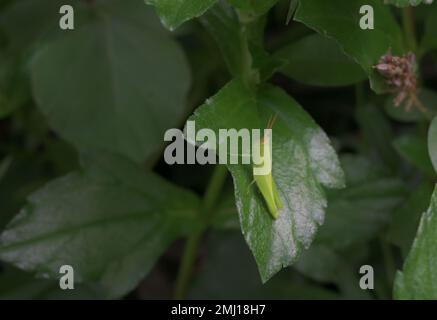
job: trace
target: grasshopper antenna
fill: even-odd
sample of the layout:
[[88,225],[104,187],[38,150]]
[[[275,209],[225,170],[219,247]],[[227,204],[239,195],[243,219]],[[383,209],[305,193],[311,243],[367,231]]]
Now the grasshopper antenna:
[[276,122],[278,116],[277,112],[274,116],[271,116],[268,122],[267,129],[272,129],[275,122]]

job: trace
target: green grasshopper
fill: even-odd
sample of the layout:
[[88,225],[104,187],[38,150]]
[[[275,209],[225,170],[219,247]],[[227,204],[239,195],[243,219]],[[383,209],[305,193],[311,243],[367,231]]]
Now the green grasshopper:
[[[253,146],[256,151],[258,151],[261,158],[260,164],[253,164],[253,170],[254,180],[266,203],[270,213],[274,219],[279,219],[280,211],[283,207],[276,184],[272,175],[272,139],[271,134],[264,136],[258,145]],[[272,129],[277,117],[275,114],[275,117],[271,118],[268,123],[267,129]],[[264,168],[262,171],[260,175],[260,168]]]

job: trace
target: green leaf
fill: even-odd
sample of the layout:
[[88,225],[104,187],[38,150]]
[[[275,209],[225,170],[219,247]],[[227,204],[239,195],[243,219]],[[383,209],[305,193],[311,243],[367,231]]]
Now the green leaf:
[[0,12],[0,28],[2,37],[4,37],[4,43],[1,44],[0,65],[0,118],[6,117],[25,104],[31,97],[28,82],[27,71],[27,65],[32,49],[35,44],[47,31],[57,21],[59,8],[55,1],[47,0],[36,1],[28,0],[16,1],[7,4]]
[[432,177],[435,175],[434,169],[429,156],[428,147],[425,139],[421,138],[414,134],[404,134],[404,135],[397,137],[393,142],[396,150],[410,163],[421,170],[424,173]]
[[368,104],[361,107],[357,108],[356,114],[357,120],[364,136],[366,145],[372,155],[384,164],[393,172],[395,172],[399,166],[399,158],[392,144],[394,138],[394,134],[390,123],[387,118],[381,110],[372,104]]
[[371,297],[360,289],[357,271],[361,265],[369,262],[367,242],[374,240],[388,224],[394,210],[401,202],[407,193],[401,180],[388,176],[383,167],[366,157],[359,155],[348,155],[341,156],[341,162],[346,175],[346,189],[328,192],[328,208],[324,225],[320,228],[314,243],[309,250],[303,253],[295,268],[304,275],[324,284],[335,284],[347,299],[367,299]]
[[353,265],[337,252],[327,246],[314,244],[308,251],[303,253],[300,259],[295,266],[297,270],[306,276],[321,283],[337,284],[342,295],[343,295],[349,299],[369,299],[369,295],[359,287],[359,280],[357,274]]
[[12,53],[0,55],[0,119],[8,116],[20,107],[23,106],[30,97],[27,79],[25,75],[26,74],[21,64],[15,57],[11,58]]
[[[84,24],[87,20],[90,12],[90,6],[83,1],[69,0],[64,0],[62,4],[58,1],[48,0],[22,0],[20,1],[10,1],[4,6],[0,12],[0,30],[2,37],[4,34],[4,47],[1,48],[0,61],[0,118],[8,116],[31,100],[31,93],[28,76],[29,76],[29,63],[34,53],[37,49],[46,39],[54,37],[58,35],[64,36],[64,31],[60,30],[59,25],[59,10],[60,6],[66,4],[73,5],[75,10],[75,22],[76,26]],[[115,0],[107,0],[111,3]]]
[[4,227],[16,213],[25,202],[26,197],[31,193],[43,185],[47,181],[46,172],[43,170],[47,167],[41,154],[37,156],[21,155],[19,156],[15,156],[7,171],[0,181],[0,229],[1,231]]
[[224,195],[220,201],[216,210],[213,216],[211,223],[212,227],[218,230],[239,230],[240,228],[238,217],[238,212],[235,201],[235,197],[233,193],[229,192]]
[[276,57],[271,55],[262,48],[254,44],[250,45],[250,50],[252,55],[253,61],[253,67],[258,71],[260,76],[260,80],[265,81],[269,80],[280,68],[286,64],[286,60]]
[[397,209],[406,195],[406,191],[401,180],[390,176],[383,167],[371,159],[362,155],[353,155],[347,154],[341,156],[341,162],[346,175],[346,189],[328,192],[328,207],[325,224],[321,227],[311,248],[303,253],[295,268],[308,277],[324,284],[335,284],[347,299],[368,299],[372,296],[360,289],[357,271],[361,265],[369,263],[370,255],[368,243],[378,237],[382,230],[389,225],[393,212]]
[[131,21],[128,14],[113,13],[103,8],[104,13],[95,16],[94,20],[44,46],[37,53],[32,63],[32,80],[35,99],[51,125],[60,135],[81,150],[98,148],[123,154],[138,162],[142,161],[156,150],[162,143],[162,136],[165,130],[177,124],[184,113],[185,99],[190,83],[189,71],[185,57],[180,47],[163,33],[158,33],[137,23],[135,16]]
[[358,64],[342,52],[337,44],[332,40],[321,36],[317,34],[313,34],[305,37],[296,42],[292,43],[281,49],[274,56],[288,61],[287,65],[279,70],[286,75],[302,83],[317,86],[344,86],[353,84],[364,80],[367,76]]
[[[12,2],[0,11],[0,28],[5,35],[7,42],[7,49],[13,52],[22,54],[27,51],[50,30],[55,28],[59,30],[59,9],[61,5],[58,1],[48,0],[41,0],[37,1],[31,0],[23,0]],[[75,10],[83,4],[75,2]],[[71,0],[64,0],[63,4],[71,3]]]
[[428,135],[428,147],[431,160],[436,171],[437,173],[437,117],[435,117],[431,124]]
[[75,285],[74,290],[64,290],[60,289],[58,280],[46,280],[34,278],[32,274],[26,273],[13,268],[8,268],[0,273],[0,300],[39,300],[43,299],[52,300],[80,300],[101,299],[101,296],[96,289],[81,285]]
[[[408,101],[404,101],[400,106],[396,107],[394,104],[394,100],[397,95],[393,94],[388,97],[384,106],[386,112],[391,118],[400,122],[404,122],[408,123],[412,122],[416,122],[427,119],[426,115],[422,112],[416,107],[414,107],[410,110],[406,109]],[[432,112],[437,112],[437,92],[427,89],[421,89],[417,95],[422,104]]]
[[196,225],[194,217],[198,206],[198,198],[191,193],[175,187],[152,173],[144,172],[134,164],[122,158],[106,155],[88,155],[83,158],[83,171],[75,172],[51,182],[28,198],[28,203],[12,221],[0,236],[0,259],[28,271],[36,272],[40,277],[58,279],[61,265],[71,265],[75,271],[75,282],[98,283],[109,298],[121,297],[134,288],[148,272],[158,258],[176,238],[191,231]]
[[209,239],[205,252],[205,263],[202,267],[202,271],[193,282],[193,286],[188,297],[194,299],[303,299],[339,299],[340,295],[332,290],[328,290],[309,281],[305,282],[298,278],[296,273],[293,273],[291,269],[279,274],[264,285],[259,282],[259,276],[255,264],[241,234],[227,231],[229,232],[214,232]]
[[[398,207],[406,196],[406,191],[401,180],[388,175],[370,159],[361,156],[343,155],[341,161],[346,174],[346,189],[330,192],[328,196],[329,204],[325,223],[320,229],[316,239],[316,243],[338,249],[343,249],[347,247],[372,240],[390,222],[393,211]],[[359,170],[359,176],[356,175]]]
[[241,81],[235,80],[227,85],[214,97],[208,100],[206,104],[197,109],[190,119],[196,121],[196,128],[210,128],[218,134],[219,129],[265,129],[269,118],[277,113],[278,117],[273,129],[273,176],[277,184],[284,206],[279,219],[273,220],[260,193],[253,184],[252,166],[248,165],[227,165],[234,179],[236,201],[243,233],[256,259],[263,283],[284,267],[295,262],[302,249],[309,247],[319,226],[323,223],[324,213],[327,203],[323,187],[340,188],[344,186],[343,174],[337,156],[326,135],[305,111],[290,97],[280,89],[268,85],[262,86],[256,94],[246,88]]
[[241,77],[244,78],[249,76],[266,80],[272,76],[274,72],[280,68],[286,62],[281,59],[273,57],[266,52],[262,45],[262,41],[264,34],[264,23],[260,22],[254,22],[250,23],[244,27],[240,25],[237,17],[231,8],[227,7],[222,4],[218,4],[207,13],[200,19],[203,25],[215,39],[221,51],[229,71],[233,77],[237,78]]
[[[384,5],[381,0],[332,0],[328,1],[324,0],[301,0],[294,19],[303,23],[323,35],[336,40],[344,52],[358,62],[368,75],[370,79],[372,88],[378,93],[384,92],[387,88],[381,76],[378,75],[372,66],[376,65],[380,58],[391,49],[394,54],[399,54],[403,52],[403,48],[402,31],[390,11],[389,7]],[[374,9],[374,17],[376,25],[374,30],[362,30],[358,24],[362,16],[359,12],[362,5],[371,5]]]
[[153,5],[157,8],[157,12],[160,17],[162,22],[168,29],[173,30],[180,26],[184,22],[193,18],[198,17],[205,13],[217,0],[148,0],[144,0],[148,4]]
[[421,48],[424,52],[422,53],[425,53],[430,50],[437,50],[437,38],[435,32],[436,34],[437,26],[437,3],[434,2],[428,9],[427,7],[428,15],[425,24],[425,29],[421,44]]
[[432,186],[428,183],[422,183],[412,191],[406,200],[400,205],[398,209],[393,212],[393,217],[388,233],[388,237],[391,242],[401,248],[403,255],[407,255],[415,236],[420,220],[421,215],[427,208],[429,204],[429,200],[432,194],[433,190]]
[[394,295],[396,299],[437,299],[437,288],[435,284],[437,283],[437,252],[435,248],[437,247],[437,188],[431,199],[431,203],[429,208],[423,215],[414,241],[410,252],[404,264],[402,273],[400,270],[397,274],[395,282]]
[[252,60],[248,45],[247,38],[243,31],[234,12],[230,8],[220,4],[218,4],[202,17],[200,20],[202,24],[215,39],[219,47],[228,69],[233,77],[242,77],[251,66]]
[[424,1],[422,0],[384,0],[384,3],[387,4],[391,4],[396,6],[399,7],[416,6],[422,3]]
[[247,15],[250,17],[256,17],[264,14],[268,12],[278,1],[279,0],[265,0],[261,1],[245,0],[227,0],[228,4],[229,3],[236,8],[240,9],[241,10],[243,14]]

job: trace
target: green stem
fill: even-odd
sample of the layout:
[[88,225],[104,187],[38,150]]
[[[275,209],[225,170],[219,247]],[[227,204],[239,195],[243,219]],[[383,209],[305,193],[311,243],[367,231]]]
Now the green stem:
[[415,21],[414,12],[412,7],[407,7],[403,9],[402,14],[403,23],[404,31],[407,43],[407,44],[412,51],[416,53],[418,48],[418,44],[416,36],[416,32]]
[[189,236],[182,259],[177,278],[174,296],[175,299],[181,299],[185,298],[193,270],[197,257],[197,253],[202,239],[205,232],[208,227],[214,211],[213,209],[219,197],[227,176],[227,168],[223,165],[217,165],[212,176],[204,196],[200,210],[200,217],[203,221],[201,228]]

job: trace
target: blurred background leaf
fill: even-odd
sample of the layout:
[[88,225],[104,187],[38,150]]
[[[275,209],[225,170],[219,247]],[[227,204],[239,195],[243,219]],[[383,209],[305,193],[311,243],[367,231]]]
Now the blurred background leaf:
[[276,52],[274,56],[288,61],[287,65],[280,69],[282,73],[298,81],[308,85],[329,87],[334,86],[344,86],[354,84],[365,80],[367,76],[359,65],[349,57],[342,52],[338,44],[334,41],[317,34],[313,34],[305,37],[296,42],[292,43]]
[[187,94],[190,84],[190,74],[185,56],[178,44],[163,34],[138,26],[126,16],[115,15],[104,6],[97,6],[94,19],[76,30],[40,48],[32,61],[32,81],[36,101],[54,129],[80,149],[98,148],[122,154],[138,162],[143,161],[162,145],[162,136],[166,129],[178,124],[184,114]]
[[191,193],[176,187],[151,173],[143,172],[133,164],[119,157],[92,153],[83,157],[83,169],[53,181],[31,195],[28,199],[28,203],[6,228],[0,236],[0,258],[25,270],[35,272],[39,277],[58,279],[61,265],[71,265],[74,269],[76,282],[97,283],[103,287],[106,298],[118,298],[131,291],[147,273],[159,257],[175,239],[196,228],[195,216],[198,206],[198,198]]

